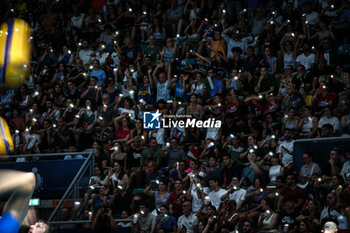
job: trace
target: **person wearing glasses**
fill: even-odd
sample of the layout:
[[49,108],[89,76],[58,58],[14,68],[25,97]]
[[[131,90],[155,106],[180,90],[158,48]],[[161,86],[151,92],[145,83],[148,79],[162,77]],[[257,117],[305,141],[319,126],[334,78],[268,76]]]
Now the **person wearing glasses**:
[[198,219],[196,215],[192,213],[192,205],[191,201],[185,201],[182,206],[183,211],[183,215],[179,217],[177,224],[180,231],[181,231],[182,228],[186,228],[186,232],[189,233],[199,232],[198,231],[198,223],[199,223]]

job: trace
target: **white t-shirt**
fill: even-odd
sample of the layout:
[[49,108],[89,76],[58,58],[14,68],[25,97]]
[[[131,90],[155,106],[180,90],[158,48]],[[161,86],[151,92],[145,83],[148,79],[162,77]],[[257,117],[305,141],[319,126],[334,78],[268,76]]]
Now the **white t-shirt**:
[[296,62],[298,62],[304,66],[307,71],[311,66],[312,63],[315,63],[315,55],[314,53],[310,53],[309,56],[305,56],[303,52],[302,54],[301,54],[297,57]]
[[327,207],[326,209],[325,209],[321,212],[320,219],[321,223],[323,219],[326,218],[330,217],[335,218],[336,218],[340,215],[339,212],[338,212],[335,210],[330,211],[330,215],[332,216],[329,216],[328,209]]
[[[199,176],[203,178],[205,175],[205,173],[201,171],[198,173]],[[186,175],[189,176],[191,179],[192,177],[193,173],[195,175],[197,175],[192,172],[190,172]]]
[[203,83],[199,85],[193,84],[192,83],[192,88],[194,91],[194,93],[200,95],[201,94],[203,90],[204,84]]
[[227,57],[232,57],[233,55],[231,50],[233,49],[231,48],[237,47],[241,48],[244,54],[246,53],[248,45],[248,42],[250,42],[250,38],[249,37],[241,39],[242,40],[236,41],[232,38],[229,36],[225,34],[222,34],[222,36],[225,40],[227,44]]
[[323,118],[322,116],[318,123],[318,128],[322,128],[322,126],[326,124],[330,124],[332,125],[334,130],[339,130],[340,127],[340,123],[338,118],[334,116],[330,118],[327,118],[325,115]]
[[350,161],[346,161],[343,165],[342,169],[340,174],[345,178],[343,179],[347,181],[350,180]]
[[206,136],[205,140],[209,139],[218,140],[219,138],[219,132],[220,128],[216,127],[209,127],[207,130]]
[[244,201],[245,199],[246,194],[247,192],[246,190],[241,188],[242,189],[237,190],[236,189],[233,193],[229,194],[229,200],[235,200],[235,201],[237,205],[241,202],[239,201]]
[[235,146],[229,145],[226,147],[228,148],[228,152],[233,151],[231,152],[236,152],[240,153],[245,149],[239,146],[238,148],[233,147]]
[[120,115],[123,115],[124,113],[128,113],[128,116],[133,120],[135,120],[135,111],[131,109],[130,110],[123,108],[118,108],[118,109],[120,113]]
[[28,144],[26,149],[32,149],[35,145],[36,142],[41,140],[39,139],[41,138],[40,135],[36,134],[28,134],[24,136],[25,140],[25,143],[29,143]]
[[96,55],[96,59],[99,60],[101,66],[102,65],[105,63],[106,59],[107,58],[109,54],[105,52],[100,55],[99,51]]
[[164,140],[165,136],[164,138],[164,132],[165,134],[164,128],[161,128],[157,130],[158,131],[152,134],[152,131],[149,132],[149,137],[153,137],[152,136],[156,138],[157,140],[157,144],[162,145],[166,144],[165,143]]
[[[202,204],[202,200],[199,196],[198,198],[198,193],[197,193],[195,184],[193,184],[191,189],[192,203],[192,212],[195,213],[201,208]],[[206,194],[208,194],[210,190],[206,187],[203,187],[203,192]],[[206,207],[201,211],[204,213],[206,213]]]
[[212,205],[216,207],[216,209],[218,209],[220,205],[221,201],[221,197],[228,192],[224,189],[220,188],[217,192],[213,191],[210,191],[208,195],[210,199]]
[[120,59],[117,52],[113,52],[111,55],[111,57],[113,61],[113,65],[116,66],[120,64]]
[[84,14],[80,14],[79,16],[72,16],[71,19],[71,24],[75,27],[77,27],[81,29],[83,27],[84,19]]
[[312,12],[311,13],[306,15],[306,20],[307,20],[309,24],[314,25],[318,23],[319,21],[319,13],[318,13],[314,11]]
[[157,102],[162,99],[166,101],[169,99],[170,95],[170,90],[167,89],[168,83],[168,79],[167,81],[163,83],[157,82],[157,97],[156,102]]
[[194,231],[194,227],[197,226],[198,226],[198,219],[194,214],[190,214],[187,218],[185,215],[180,216],[177,223],[178,227],[182,227],[185,226],[187,231],[185,232],[189,233],[193,233]]
[[281,153],[282,155],[282,164],[284,165],[288,163],[293,163],[293,156],[286,152],[282,147],[283,145],[288,151],[293,152],[294,144],[294,140],[290,142],[284,141],[280,144],[278,151],[278,153]]
[[269,172],[270,182],[275,181],[277,177],[281,175],[281,166],[279,165],[274,165],[276,166],[271,166],[269,170]]
[[89,49],[90,50],[80,50],[79,53],[79,57],[83,62],[84,65],[88,64],[91,60],[91,53],[93,53],[93,51]]

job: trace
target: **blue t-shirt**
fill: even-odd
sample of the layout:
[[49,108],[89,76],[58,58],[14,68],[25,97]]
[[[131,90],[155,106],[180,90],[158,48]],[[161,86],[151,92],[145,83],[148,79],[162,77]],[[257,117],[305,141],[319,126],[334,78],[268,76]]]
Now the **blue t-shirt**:
[[302,108],[305,104],[305,103],[304,99],[300,93],[295,93],[290,99],[291,102],[293,107],[298,110]]
[[210,96],[212,97],[219,93],[219,90],[222,89],[223,89],[223,84],[221,80],[216,79],[213,83],[213,88],[210,92]]
[[16,218],[13,215],[8,212],[5,213],[5,214],[1,216],[0,221],[0,232],[3,233],[16,233],[18,232],[20,228],[20,224]]
[[98,78],[98,82],[97,84],[99,85],[103,83],[106,77],[106,75],[104,71],[105,70],[97,70],[99,71],[92,70],[89,75],[90,77],[94,76]]
[[178,81],[177,83],[176,81],[175,88],[175,96],[178,97],[183,97],[184,95],[184,90],[180,83],[180,81]]
[[[170,179],[171,177],[174,181],[179,180],[178,172],[176,170],[170,173]],[[181,174],[183,180],[187,175],[187,173],[183,173],[185,174]]]
[[149,103],[153,102],[152,101],[151,90],[150,86],[147,86],[142,85],[138,86],[138,96],[139,100],[142,99],[146,102]]
[[[165,231],[166,232],[173,232],[174,228],[177,224],[176,218],[173,216],[169,216],[167,220],[161,223],[161,229],[162,227]],[[159,224],[161,220],[162,219],[158,219],[157,222],[157,224]]]
[[[93,199],[93,207],[94,213],[95,215],[100,207],[101,206],[102,206],[104,201],[102,201],[104,200],[99,197],[101,196],[95,196]],[[107,196],[107,200],[110,200],[111,198],[111,196]]]

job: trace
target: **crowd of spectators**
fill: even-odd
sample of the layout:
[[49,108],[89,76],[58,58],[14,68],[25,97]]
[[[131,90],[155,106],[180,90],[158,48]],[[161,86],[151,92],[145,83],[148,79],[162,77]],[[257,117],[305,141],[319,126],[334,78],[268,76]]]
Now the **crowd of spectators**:
[[[15,17],[25,19],[32,28],[32,52],[28,80],[16,90],[9,90],[0,84],[0,115],[8,120],[15,146],[15,154],[69,152],[83,151],[92,148],[96,162],[95,173],[83,198],[81,216],[71,216],[67,208],[62,209],[61,219],[92,219],[92,223],[83,226],[103,233],[115,229],[136,232],[205,232],[230,232],[236,230],[246,233],[257,232],[319,232],[324,221],[331,220],[337,223],[340,232],[350,232],[350,150],[340,151],[337,147],[323,153],[330,160],[324,164],[315,164],[312,150],[303,154],[304,164],[299,172],[293,169],[293,144],[295,139],[312,138],[343,137],[350,133],[350,44],[349,40],[350,4],[348,0],[290,0],[286,1],[262,0],[243,1],[239,0],[146,0],[142,1],[112,0],[21,0],[11,1],[2,1],[0,10],[3,21]],[[158,110],[164,115],[189,115],[198,120],[213,118],[222,122],[221,128],[174,128],[148,130],[143,128],[144,112]],[[112,218],[132,218],[132,222],[115,224]],[[83,156],[67,155],[65,159],[84,159]],[[17,158],[17,162],[38,159],[34,158]]]

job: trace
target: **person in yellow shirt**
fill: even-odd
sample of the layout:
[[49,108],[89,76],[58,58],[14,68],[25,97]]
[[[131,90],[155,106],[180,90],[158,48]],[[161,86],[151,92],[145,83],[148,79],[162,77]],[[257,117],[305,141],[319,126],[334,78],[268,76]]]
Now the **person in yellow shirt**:
[[215,30],[214,33],[214,37],[209,43],[210,46],[213,51],[210,52],[210,57],[214,57],[216,55],[215,51],[218,52],[222,52],[226,57],[226,52],[227,48],[226,41],[222,38],[221,33],[219,30]]
[[306,106],[312,106],[312,95],[310,95],[306,92],[304,87],[300,87],[299,89],[299,93],[302,95],[304,100],[306,104]]

